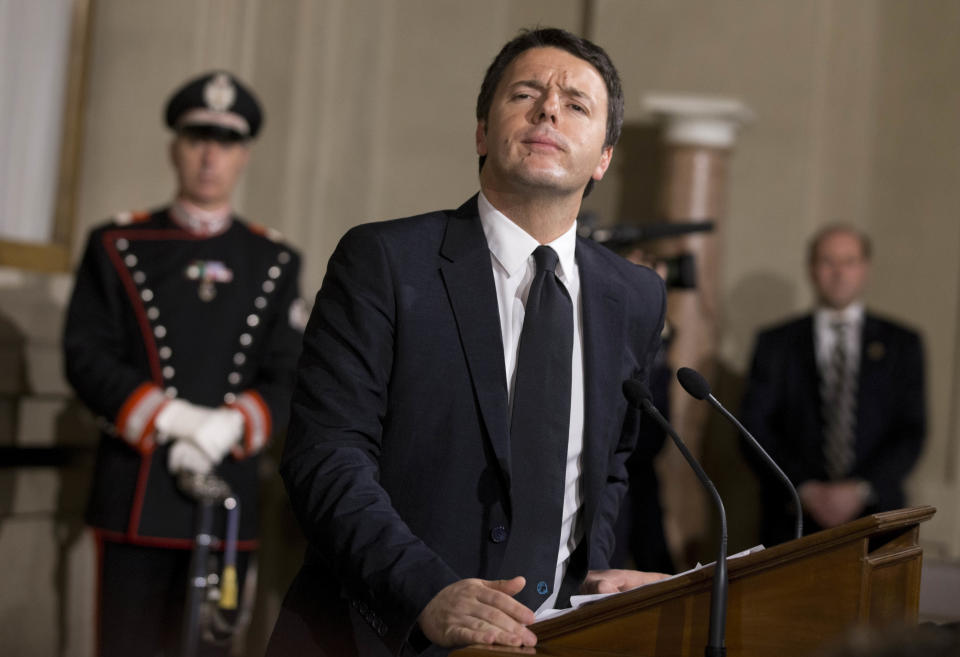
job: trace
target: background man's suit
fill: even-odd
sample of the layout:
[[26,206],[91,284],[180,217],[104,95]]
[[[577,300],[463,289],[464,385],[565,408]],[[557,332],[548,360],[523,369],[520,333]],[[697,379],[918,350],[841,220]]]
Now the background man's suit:
[[[343,239],[332,257],[306,333],[282,469],[292,503],[310,542],[305,565],[290,590],[273,635],[269,655],[288,654],[316,645],[336,654],[399,653],[415,626],[418,613],[444,587],[464,577],[500,578],[519,574],[500,572],[499,565],[510,541],[523,539],[523,527],[511,527],[510,462],[506,376],[491,259],[474,198],[458,209],[354,228]],[[586,410],[582,472],[584,539],[572,558],[560,598],[574,591],[590,568],[605,568],[613,547],[612,527],[626,484],[625,460],[634,446],[639,420],[620,393],[624,379],[646,376],[657,347],[665,309],[665,292],[659,276],[585,240],[578,240],[576,254],[581,279]]]
[[[903,507],[904,503],[903,481],[919,457],[925,433],[924,366],[920,335],[896,323],[866,312],[863,323],[857,401],[854,458],[850,478],[867,480],[875,493],[864,514]],[[823,424],[814,341],[813,316],[807,315],[759,333],[744,402],[743,421],[797,487],[807,480],[828,480],[823,449]],[[792,538],[793,512],[781,483],[771,478],[761,463],[753,462],[762,486],[761,540],[768,546]],[[808,517],[804,520],[806,534],[821,529]]]

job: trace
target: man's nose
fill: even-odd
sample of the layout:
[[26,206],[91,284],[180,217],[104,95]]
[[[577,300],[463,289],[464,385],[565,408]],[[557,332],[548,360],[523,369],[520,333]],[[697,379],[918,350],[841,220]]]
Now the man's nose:
[[540,122],[548,119],[551,123],[556,124],[559,116],[560,103],[559,94],[554,91],[550,91],[542,95],[540,104],[537,109],[536,122]]
[[202,154],[202,162],[205,164],[212,164],[215,158],[219,155],[220,150],[220,146],[217,142],[211,141],[203,143]]

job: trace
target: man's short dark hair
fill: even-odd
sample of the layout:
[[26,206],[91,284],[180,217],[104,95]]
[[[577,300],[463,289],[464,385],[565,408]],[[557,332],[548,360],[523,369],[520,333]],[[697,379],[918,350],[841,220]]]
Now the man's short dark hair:
[[[619,139],[622,127],[624,110],[623,92],[619,75],[607,53],[597,45],[588,40],[561,29],[553,28],[539,28],[531,30],[524,30],[504,46],[487,69],[477,98],[476,115],[478,121],[487,121],[493,98],[499,83],[507,67],[522,53],[532,48],[551,47],[561,49],[591,64],[598,72],[604,81],[607,92],[607,124],[604,146],[614,146]],[[480,156],[480,169],[485,161],[485,156]]]
[[872,254],[872,243],[870,237],[863,231],[849,224],[835,223],[823,227],[814,234],[809,241],[807,252],[808,264],[814,264],[818,256],[819,247],[825,238],[834,234],[843,233],[851,235],[859,240],[861,247],[861,252],[865,260],[870,261]]

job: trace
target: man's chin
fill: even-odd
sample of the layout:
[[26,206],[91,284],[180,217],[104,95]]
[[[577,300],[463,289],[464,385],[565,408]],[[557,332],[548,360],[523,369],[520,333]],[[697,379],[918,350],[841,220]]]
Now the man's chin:
[[587,182],[573,180],[568,171],[558,171],[554,169],[525,169],[518,172],[514,179],[521,185],[531,190],[539,190],[543,192],[551,192],[559,194],[573,193],[583,189]]
[[222,191],[209,189],[196,189],[194,190],[189,190],[186,195],[187,199],[200,206],[216,206],[223,205],[229,197],[225,197]]

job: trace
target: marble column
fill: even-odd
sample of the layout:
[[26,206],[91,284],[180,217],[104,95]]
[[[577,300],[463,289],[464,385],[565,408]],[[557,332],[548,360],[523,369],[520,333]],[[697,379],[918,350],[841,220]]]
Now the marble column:
[[[647,112],[662,122],[665,142],[660,210],[663,220],[680,223],[713,221],[713,231],[691,233],[653,243],[651,249],[658,258],[672,258],[682,254],[692,255],[695,263],[696,286],[691,288],[670,287],[668,295],[667,321],[670,333],[668,361],[673,371],[684,366],[696,369],[709,379],[714,374],[720,316],[719,300],[720,274],[719,247],[723,232],[727,183],[731,156],[738,128],[752,119],[752,111],[735,99],[695,96],[658,94],[645,97],[642,102]],[[658,466],[661,481],[665,528],[668,544],[678,567],[688,565],[704,552],[705,532],[708,525],[708,500],[689,468],[675,448],[670,444],[661,454]],[[685,393],[674,378],[669,393],[671,422],[696,456],[702,452],[708,407]]]

